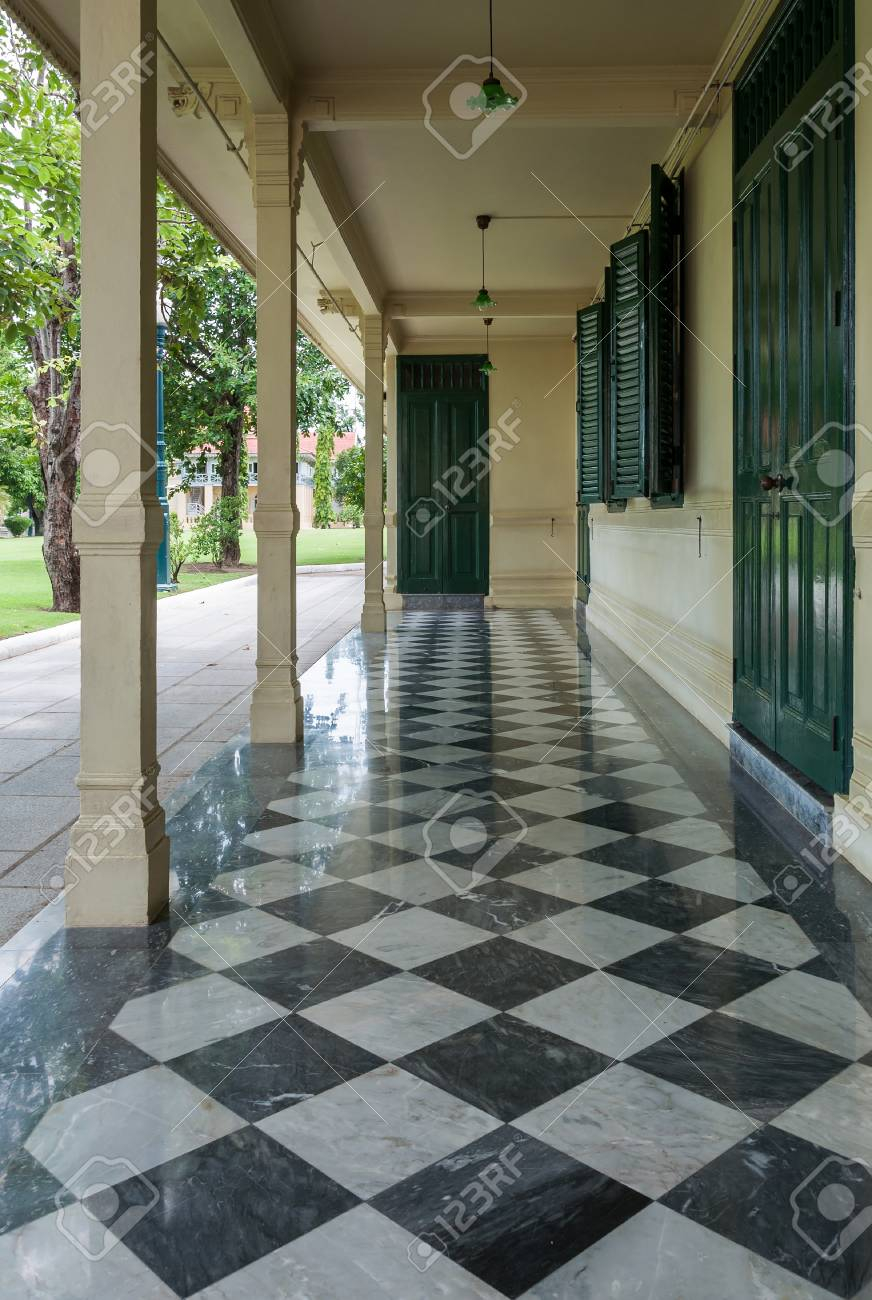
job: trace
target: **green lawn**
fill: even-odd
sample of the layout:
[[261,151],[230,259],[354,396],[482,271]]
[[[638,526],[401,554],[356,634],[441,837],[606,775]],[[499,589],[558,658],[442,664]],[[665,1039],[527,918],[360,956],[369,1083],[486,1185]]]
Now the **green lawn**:
[[[51,588],[43,563],[40,538],[0,538],[0,638],[32,631],[71,621],[79,616],[50,612]],[[333,530],[303,530],[298,537],[297,565],[312,565],[362,562],[364,555],[364,529],[337,529]],[[196,565],[187,565],[180,576],[179,592],[194,590],[249,574],[256,563],[256,535],[250,530],[242,534],[241,562],[249,568],[219,572]]]

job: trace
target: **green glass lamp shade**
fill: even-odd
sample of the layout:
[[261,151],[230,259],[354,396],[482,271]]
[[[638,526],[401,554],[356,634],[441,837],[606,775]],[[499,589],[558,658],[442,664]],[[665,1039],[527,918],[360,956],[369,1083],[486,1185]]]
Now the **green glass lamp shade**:
[[480,311],[497,306],[496,302],[492,300],[486,288],[483,285],[471,304]]
[[498,77],[490,76],[483,81],[480,92],[468,99],[467,104],[472,109],[477,109],[487,114],[500,110],[507,111],[517,106],[519,99],[504,89]]
[[480,374],[488,375],[496,371],[496,367],[491,362],[488,357],[480,367]]

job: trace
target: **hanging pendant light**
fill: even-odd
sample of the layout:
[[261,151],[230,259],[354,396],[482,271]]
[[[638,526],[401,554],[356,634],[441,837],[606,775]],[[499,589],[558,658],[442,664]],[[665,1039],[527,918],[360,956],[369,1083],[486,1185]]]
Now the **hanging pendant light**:
[[505,90],[499,78],[494,75],[493,48],[493,0],[489,0],[490,62],[489,76],[483,81],[480,92],[467,100],[468,108],[480,110],[488,115],[496,111],[509,111],[519,104],[519,98]]
[[492,300],[485,284],[485,232],[488,228],[491,220],[490,215],[480,215],[476,217],[477,225],[481,232],[482,280],[482,286],[472,303],[480,312],[496,306],[496,302]]
[[489,329],[493,321],[492,317],[484,318],[484,323],[486,331],[486,356],[485,360],[479,369],[481,374],[488,375],[495,372],[497,368],[491,363],[489,356]]

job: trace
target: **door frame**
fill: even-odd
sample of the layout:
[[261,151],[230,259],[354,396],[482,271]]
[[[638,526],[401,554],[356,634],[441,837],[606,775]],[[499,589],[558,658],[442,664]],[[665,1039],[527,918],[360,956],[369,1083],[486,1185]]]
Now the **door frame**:
[[[856,338],[855,329],[855,109],[842,118],[844,133],[844,191],[843,318],[845,346],[843,352],[843,407],[846,432],[845,451],[854,459]],[[841,558],[842,606],[841,652],[839,670],[841,686],[839,719],[843,719],[839,738],[840,776],[835,793],[847,792],[853,766],[854,556],[852,527],[853,505],[845,520],[843,554]],[[758,168],[764,156],[771,156],[773,144],[784,135],[786,110],[747,158],[737,167],[739,122],[733,93],[733,202],[736,207],[749,186],[749,173]],[[735,656],[739,633],[739,549],[740,531],[738,478],[739,428],[738,379],[733,379],[733,635]],[[782,0],[751,52],[738,77],[739,83],[748,76],[774,41],[783,25],[803,0]],[[854,0],[840,0],[843,74],[854,65],[855,25]],[[826,62],[826,55],[790,102],[809,112],[819,97],[814,83],[819,69]],[[736,248],[734,244],[732,272],[733,332],[735,349],[739,328]],[[742,719],[736,716],[734,693],[733,722],[742,726]],[[733,658],[735,686],[737,658]]]
[[[397,594],[418,594],[410,587],[409,532],[406,522],[406,513],[412,503],[405,498],[404,452],[407,433],[403,398],[409,396],[431,398],[435,401],[452,394],[476,399],[480,405],[481,417],[481,436],[485,435],[489,427],[489,375],[482,372],[480,385],[474,388],[467,386],[420,386],[408,393],[402,391],[402,371],[404,366],[419,365],[423,367],[453,365],[474,366],[477,372],[487,359],[486,355],[477,353],[427,354],[402,354],[397,355],[395,400],[396,406],[397,470]],[[481,512],[488,520],[488,526],[484,530],[481,558],[481,584],[485,595],[489,589],[489,562],[490,534],[489,517],[491,464],[488,450],[488,471],[479,479]],[[445,572],[443,567],[441,590],[438,594],[446,594],[444,587]]]

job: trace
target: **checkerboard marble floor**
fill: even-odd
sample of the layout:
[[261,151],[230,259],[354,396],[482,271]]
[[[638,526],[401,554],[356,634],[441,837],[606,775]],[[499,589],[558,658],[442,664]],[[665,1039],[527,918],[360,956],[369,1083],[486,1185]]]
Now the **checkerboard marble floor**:
[[[143,932],[62,932],[33,952],[9,954],[0,999],[4,1152],[0,1189],[0,1274],[4,1298],[249,1300],[251,1295],[309,1300],[491,1297],[804,1300],[872,1295],[872,1019],[857,998],[838,905],[750,811],[724,817],[723,791],[700,789],[692,760],[577,645],[573,628],[548,612],[410,614],[385,638],[350,635],[305,677],[306,745],[235,750],[172,827],[177,890],[168,917]],[[812,898],[842,960],[832,963],[800,922]]]

